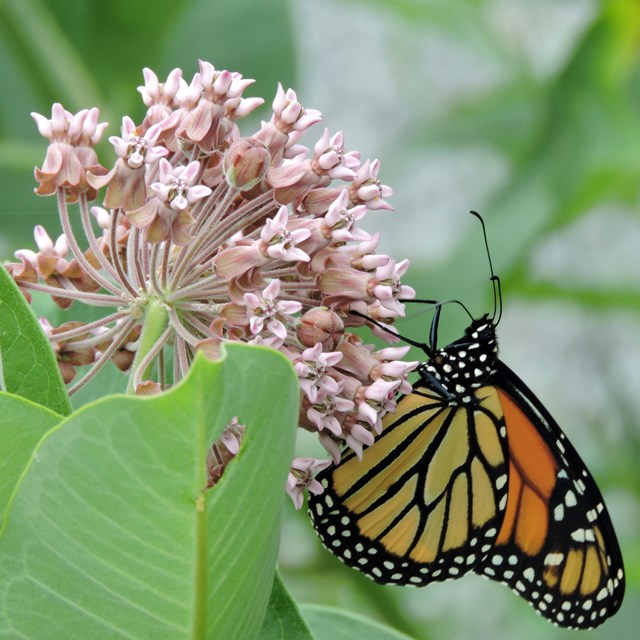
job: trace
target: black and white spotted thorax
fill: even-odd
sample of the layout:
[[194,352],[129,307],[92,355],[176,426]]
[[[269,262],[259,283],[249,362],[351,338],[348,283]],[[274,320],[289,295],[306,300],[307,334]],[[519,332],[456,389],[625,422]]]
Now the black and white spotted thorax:
[[486,315],[481,318],[473,320],[462,337],[445,347],[436,350],[433,356],[426,362],[421,364],[417,370],[427,386],[449,399],[451,405],[476,401],[475,390],[486,384],[495,372],[498,350],[495,327],[491,319]]

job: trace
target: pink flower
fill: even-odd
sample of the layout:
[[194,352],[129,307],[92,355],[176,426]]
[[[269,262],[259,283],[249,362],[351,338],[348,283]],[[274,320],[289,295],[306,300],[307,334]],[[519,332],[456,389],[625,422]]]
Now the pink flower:
[[122,121],[122,137],[112,136],[109,139],[119,157],[112,171],[104,175],[89,174],[88,180],[96,190],[108,185],[104,201],[105,206],[111,208],[123,208],[128,211],[139,208],[145,203],[147,195],[146,182],[146,166],[155,164],[158,160],[169,153],[168,149],[155,144],[162,131],[159,125],[155,125],[148,129],[144,135],[139,134],[134,122],[126,115]]
[[195,185],[200,169],[199,161],[194,161],[185,166],[172,167],[170,163],[163,158],[159,164],[159,181],[155,182],[150,185],[159,200],[166,202],[174,211],[182,211],[187,209],[190,205],[211,194],[211,188],[203,185]]
[[328,466],[330,462],[326,460],[322,460],[311,458],[295,458],[292,463],[288,477],[286,486],[286,490],[293,502],[296,509],[299,511],[303,503],[303,492],[306,489],[317,495],[323,493],[323,487],[318,481],[313,478],[315,474]]
[[403,306],[399,303],[398,298],[410,299],[415,297],[415,290],[408,286],[401,284],[400,279],[409,267],[409,260],[404,260],[397,264],[391,259],[387,264],[376,269],[375,278],[376,283],[373,287],[373,293],[379,301],[381,305],[400,316],[404,316]]
[[356,223],[362,219],[367,214],[367,208],[363,204],[348,209],[348,190],[344,189],[336,200],[332,202],[324,218],[325,227],[334,242],[341,243],[353,240],[365,240],[367,236],[365,232],[356,228]]
[[322,343],[317,343],[314,347],[308,348],[301,353],[294,366],[300,380],[300,386],[312,403],[316,401],[320,391],[329,394],[337,394],[341,388],[335,378],[327,374],[328,370],[339,362],[344,355],[339,352],[322,352]]
[[208,453],[207,462],[208,479],[207,480],[207,488],[214,486],[220,479],[230,461],[237,455],[246,429],[245,425],[240,424],[237,417],[234,417],[225,427],[221,436],[211,447]]
[[244,300],[247,306],[247,315],[249,319],[249,326],[252,334],[256,335],[262,332],[265,326],[282,344],[287,336],[287,328],[285,324],[292,321],[291,315],[300,311],[302,307],[302,303],[290,301],[275,301],[280,292],[281,283],[276,278],[262,292],[260,297],[251,292],[244,295]]
[[172,70],[168,76],[166,82],[160,83],[156,74],[150,68],[143,68],[144,85],[137,87],[142,97],[144,104],[148,107],[147,116],[145,121],[150,126],[159,123],[170,115],[176,109],[180,106],[177,96],[179,90],[186,84],[182,77],[182,71],[178,68]]
[[97,122],[99,112],[97,108],[82,110],[74,115],[64,109],[61,104],[55,103],[52,108],[51,120],[35,112],[31,113],[42,136],[51,140],[42,168],[35,168],[34,174],[39,186],[36,190],[37,195],[50,195],[56,192],[58,188],[64,188],[69,202],[76,201],[81,192],[90,200],[95,198],[96,193],[87,180],[87,172],[102,173],[106,171],[98,163],[97,155],[92,147],[100,141],[103,131],[109,124]]
[[380,164],[378,160],[371,161],[367,160],[357,172],[353,181],[351,189],[351,196],[354,202],[365,204],[368,209],[375,210],[385,209],[393,212],[393,207],[383,199],[393,195],[393,190],[386,185],[383,185],[378,178]]
[[353,401],[344,398],[337,395],[323,392],[317,398],[307,411],[307,417],[317,428],[320,431],[327,429],[335,435],[339,437],[342,433],[340,420],[335,416],[338,414],[351,411],[355,405]]
[[303,229],[293,231],[289,231],[287,228],[289,217],[287,206],[282,205],[274,219],[268,218],[260,235],[266,252],[271,258],[288,261],[309,261],[310,257],[303,251],[296,248],[296,244],[301,242],[310,236],[310,231]]
[[382,426],[381,422],[382,418],[387,413],[395,410],[395,393],[401,384],[400,380],[386,380],[378,379],[371,385],[362,389],[361,393],[363,397],[362,401],[358,405],[358,411],[363,420],[369,423],[377,434],[381,433]]
[[345,152],[344,147],[344,137],[342,132],[338,132],[332,137],[330,137],[329,130],[325,129],[324,134],[316,144],[314,148],[314,156],[312,163],[315,169],[319,173],[326,173],[329,177],[344,180],[352,180],[355,176],[355,171],[360,167],[360,155],[358,151]]

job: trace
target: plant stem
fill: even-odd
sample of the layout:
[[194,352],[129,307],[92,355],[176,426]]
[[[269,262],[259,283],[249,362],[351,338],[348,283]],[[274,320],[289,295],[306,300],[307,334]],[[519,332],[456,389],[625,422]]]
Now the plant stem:
[[138,347],[132,368],[127,389],[127,393],[134,394],[135,390],[134,377],[141,379],[146,379],[150,374],[153,363],[149,363],[143,372],[137,377],[136,372],[142,361],[146,355],[154,346],[164,332],[168,325],[168,311],[164,302],[158,299],[154,299],[149,301],[145,309],[145,316],[143,322],[143,326]]

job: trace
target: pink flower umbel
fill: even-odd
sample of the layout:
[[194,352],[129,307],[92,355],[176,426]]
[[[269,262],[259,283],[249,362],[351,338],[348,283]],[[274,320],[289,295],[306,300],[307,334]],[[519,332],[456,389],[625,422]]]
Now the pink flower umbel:
[[[358,226],[370,210],[392,211],[387,199],[393,191],[381,182],[379,161],[361,160],[359,151],[348,150],[343,132],[309,132],[322,118],[319,111],[304,107],[293,90],[278,85],[268,113],[257,131],[241,132],[240,121],[264,103],[263,99],[243,95],[254,81],[202,61],[190,83],[177,68],[161,83],[153,71],[144,69],[144,86],[138,87],[148,111],[139,124],[124,115],[120,133],[109,138],[118,156],[110,170],[101,166],[93,148],[104,132],[96,107],[73,114],[54,104],[51,120],[34,113],[39,130],[50,142],[42,168],[35,171],[39,195],[56,195],[63,235],[54,243],[41,226],[36,228],[37,251],[21,250],[8,269],[27,297],[33,291],[45,292],[65,308],[75,302],[99,307],[107,312],[91,322],[70,321],[58,327],[43,323],[67,381],[72,381],[71,394],[89,382],[109,360],[129,373],[129,391],[149,394],[169,387],[184,378],[198,349],[216,355],[223,340],[267,345],[283,352],[292,362],[301,382],[299,426],[315,433],[335,461],[342,447],[349,446],[360,456],[380,431],[383,416],[394,409],[396,393],[408,390],[407,375],[417,364],[402,362],[406,349],[375,349],[351,330],[366,323],[354,310],[389,326],[404,313],[403,299],[414,297],[413,290],[400,282],[409,264],[377,252],[378,234],[371,235]],[[217,482],[225,466],[238,451],[244,427],[232,422],[209,455],[209,484]],[[312,474],[329,463],[312,459],[296,459],[286,488],[299,508],[303,489],[322,491]],[[69,203],[78,203],[79,223],[73,225]],[[90,365],[79,380],[75,368]],[[393,337],[376,327],[381,336],[391,343]],[[102,191],[98,206],[88,206]]]

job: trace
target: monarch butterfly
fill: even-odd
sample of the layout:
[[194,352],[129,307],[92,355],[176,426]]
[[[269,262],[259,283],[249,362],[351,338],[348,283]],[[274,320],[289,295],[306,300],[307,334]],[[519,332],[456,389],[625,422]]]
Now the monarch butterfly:
[[396,413],[386,416],[381,434],[359,461],[353,452],[343,452],[340,464],[329,466],[317,475],[325,493],[308,497],[311,521],[325,547],[345,563],[382,584],[423,586],[473,572],[505,584],[556,625],[573,628],[593,628],[618,611],[625,589],[623,562],[614,530],[599,489],[587,468],[554,419],[523,381],[497,357],[496,329],[502,308],[499,278],[494,275],[489,256],[494,292],[494,312],[473,320],[461,338],[441,349],[435,348],[441,304],[436,305],[428,344],[406,340],[424,350],[429,359],[418,367],[419,378],[411,393],[399,399]]

